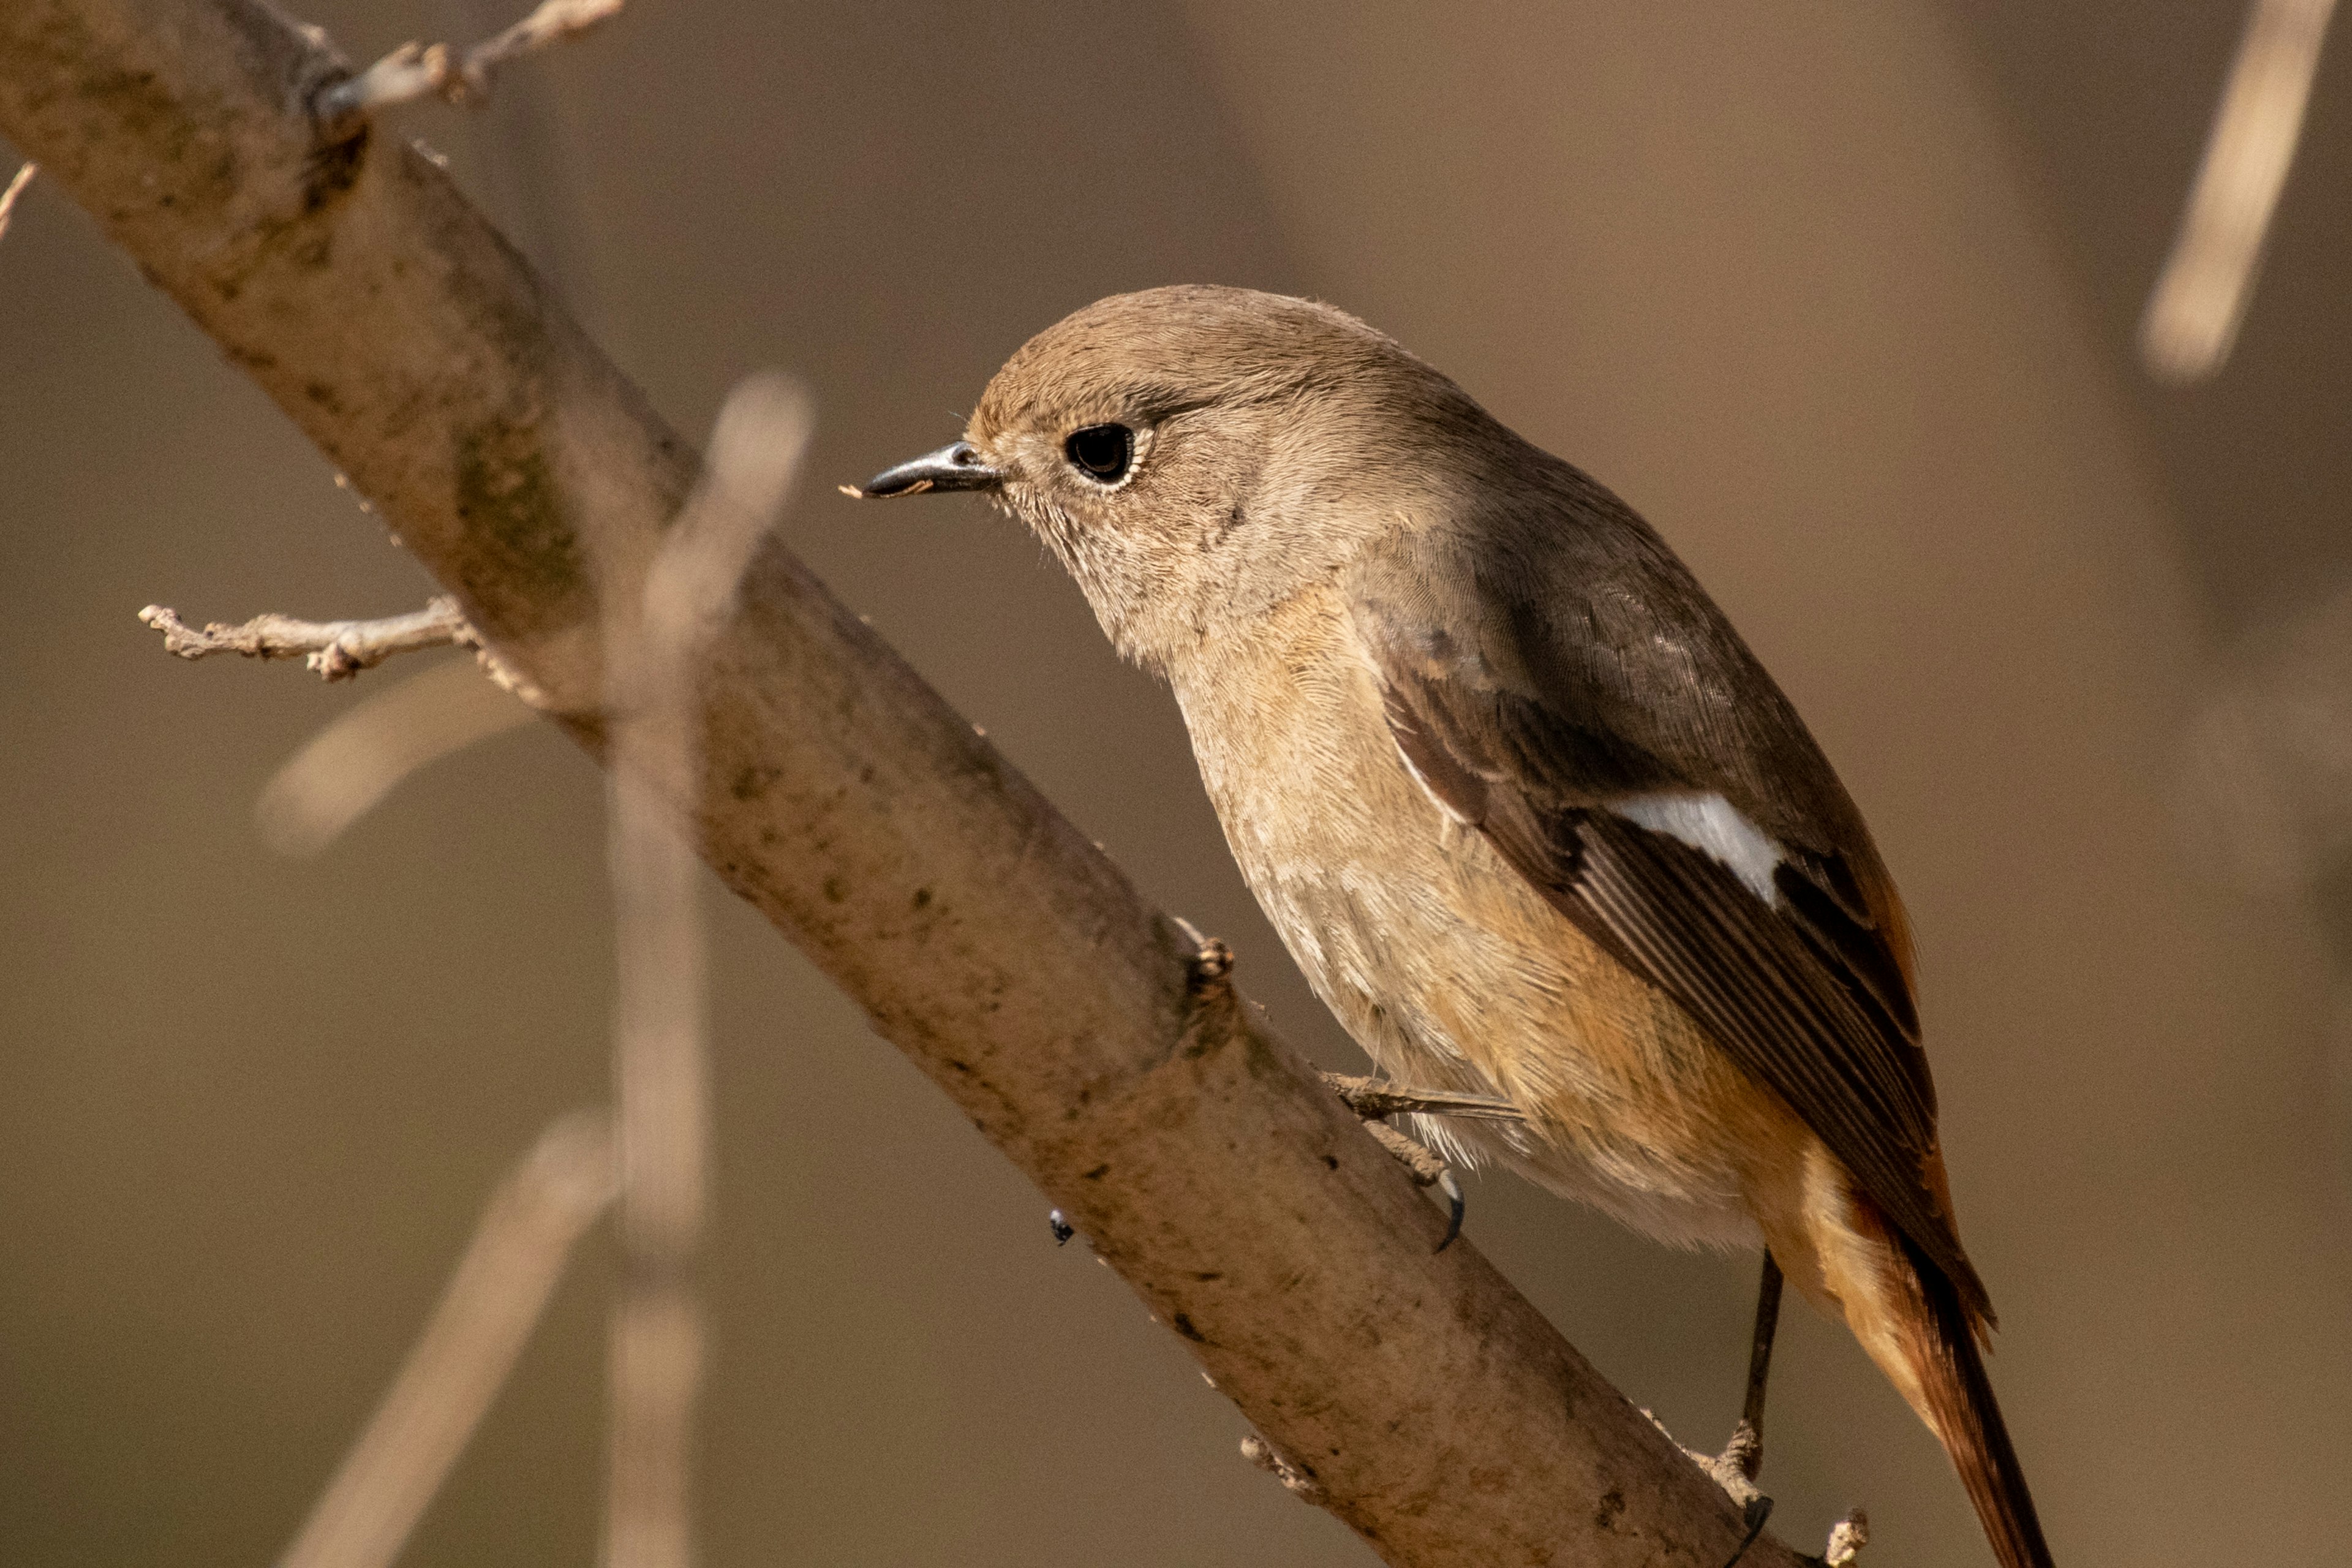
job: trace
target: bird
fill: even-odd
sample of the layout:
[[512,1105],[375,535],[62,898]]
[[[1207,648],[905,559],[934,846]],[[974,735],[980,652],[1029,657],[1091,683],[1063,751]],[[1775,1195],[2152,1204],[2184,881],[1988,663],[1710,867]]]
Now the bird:
[[1790,700],[1661,535],[1599,481],[1508,429],[1443,373],[1336,306],[1238,288],[1183,284],[1101,299],[1029,339],[990,380],[960,439],[845,489],[867,498],[977,491],[1027,527],[1075,579],[1114,646],[1173,689],[1208,794],[1245,880],[1312,987],[1389,1081],[1439,1106],[1465,1095],[1507,1101],[1511,1119],[1415,1115],[1422,1141],[1465,1165],[1492,1161],[1670,1244],[1766,1249],[1748,1415],[1756,1421],[1781,1277],[1853,1335],[1948,1451],[2002,1568],[2051,1568],[2051,1554],[1984,1364],[1995,1313],[1960,1241],[1937,1126],[1908,917],[1864,818]]

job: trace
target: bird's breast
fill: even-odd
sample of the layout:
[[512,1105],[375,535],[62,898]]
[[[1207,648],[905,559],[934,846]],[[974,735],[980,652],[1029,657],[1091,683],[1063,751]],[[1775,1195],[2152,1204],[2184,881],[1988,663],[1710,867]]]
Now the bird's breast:
[[1450,816],[1412,773],[1388,731],[1375,674],[1341,605],[1307,594],[1171,672],[1209,794],[1245,879],[1313,988],[1385,1074],[1407,1085],[1502,1094],[1528,1112],[1528,1125],[1449,1123],[1422,1129],[1456,1158],[1502,1157],[1553,1188],[1594,1203],[1643,1229],[1682,1241],[1739,1241],[1753,1234],[1738,1203],[1737,1139],[1713,1124],[1738,1117],[1752,1086],[1668,999],[1585,938],[1475,832]]

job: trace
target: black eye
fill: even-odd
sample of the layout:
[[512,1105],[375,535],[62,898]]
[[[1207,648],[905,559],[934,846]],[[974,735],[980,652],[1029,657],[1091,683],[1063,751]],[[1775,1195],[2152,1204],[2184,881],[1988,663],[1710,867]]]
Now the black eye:
[[1114,423],[1086,427],[1071,435],[1066,442],[1066,452],[1071,463],[1097,482],[1114,484],[1125,476],[1132,460],[1133,433],[1125,426]]

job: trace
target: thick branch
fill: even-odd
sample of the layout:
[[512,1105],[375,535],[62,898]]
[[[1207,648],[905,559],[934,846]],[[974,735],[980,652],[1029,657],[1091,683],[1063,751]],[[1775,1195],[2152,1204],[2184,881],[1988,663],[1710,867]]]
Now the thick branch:
[[[1393,1563],[1722,1564],[1743,1534],[1731,1503],[1469,1247],[1431,1255],[1443,1222],[1307,1064],[1255,1022],[1224,977],[1022,777],[784,550],[769,547],[698,670],[704,762],[688,813],[709,863],[819,963],[1080,1226],[1326,1504]],[[16,0],[0,9],[0,123],[348,473],[488,637],[586,745],[601,750],[597,562],[606,594],[637,594],[656,541],[695,479],[695,459],[428,159],[358,122],[324,137],[308,106],[348,68],[317,39],[254,0]],[[1794,1555],[1759,1541],[1744,1563],[1793,1568]]]

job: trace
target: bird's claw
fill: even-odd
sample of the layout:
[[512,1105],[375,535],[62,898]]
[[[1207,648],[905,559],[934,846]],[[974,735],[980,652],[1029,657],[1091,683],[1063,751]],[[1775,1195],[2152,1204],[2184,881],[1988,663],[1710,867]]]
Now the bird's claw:
[[1518,1109],[1499,1097],[1444,1090],[1402,1089],[1373,1079],[1325,1072],[1320,1076],[1335,1094],[1365,1122],[1368,1131],[1406,1169],[1418,1186],[1436,1185],[1448,1200],[1449,1216],[1446,1231],[1433,1251],[1442,1254],[1459,1237],[1466,1212],[1466,1198],[1444,1161],[1424,1146],[1386,1124],[1383,1118],[1401,1112],[1452,1115],[1487,1120],[1523,1120]]
[[1743,1508],[1742,1513],[1745,1533],[1740,1543],[1724,1567],[1735,1568],[1748,1549],[1761,1533],[1773,1510],[1773,1500],[1758,1492]]
[[1651,1411],[1644,1410],[1654,1426],[1723,1489],[1732,1502],[1741,1510],[1744,1537],[1724,1568],[1734,1568],[1760,1534],[1774,1508],[1773,1500],[1758,1489],[1752,1477],[1760,1457],[1760,1439],[1749,1422],[1740,1420],[1721,1455],[1708,1455],[1682,1446]]
[[1466,1210],[1466,1200],[1444,1161],[1429,1149],[1383,1121],[1368,1120],[1364,1128],[1389,1154],[1403,1166],[1417,1186],[1435,1186],[1446,1196],[1449,1207],[1449,1222],[1444,1235],[1433,1251],[1442,1253],[1458,1237]]

